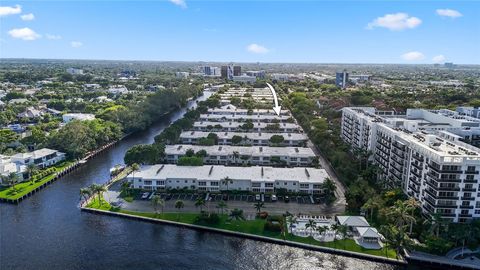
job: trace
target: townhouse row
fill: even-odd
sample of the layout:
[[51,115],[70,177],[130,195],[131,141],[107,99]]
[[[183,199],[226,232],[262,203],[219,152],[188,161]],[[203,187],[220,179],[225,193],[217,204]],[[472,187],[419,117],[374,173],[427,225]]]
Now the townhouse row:
[[217,192],[230,190],[247,191],[262,193],[272,193],[282,189],[289,192],[296,192],[308,194],[319,194],[323,192],[322,184],[329,177],[324,169],[306,168],[285,168],[263,167],[258,166],[252,167],[228,167],[219,165],[205,166],[181,166],[166,164],[153,165],[143,166],[140,170],[125,177],[135,188],[147,190],[158,190],[181,189],[195,190],[209,192]]
[[[271,145],[280,146],[305,146],[308,139],[306,135],[302,133],[257,133],[235,132],[213,132],[191,131],[185,131],[181,133],[179,138],[182,144],[198,144],[202,138],[207,138],[211,134],[216,134],[218,140],[217,145],[230,145],[234,144],[260,146],[273,146]],[[279,136],[284,139],[278,143],[272,142],[272,136]],[[236,138],[240,141],[235,142]]]
[[315,159],[315,154],[310,148],[296,147],[287,147],[243,146],[216,145],[212,146],[184,145],[167,145],[165,148],[165,162],[177,164],[179,158],[186,156],[188,154],[198,153],[203,150],[207,153],[203,158],[205,164],[236,165],[258,165],[271,166],[275,165],[298,166],[311,166]]
[[205,131],[228,132],[239,132],[243,131],[256,132],[271,132],[294,133],[298,133],[303,132],[302,128],[298,124],[294,123],[270,123],[258,122],[254,123],[250,130],[248,126],[249,122],[218,122],[202,121],[198,121],[193,124],[193,130],[200,131]]

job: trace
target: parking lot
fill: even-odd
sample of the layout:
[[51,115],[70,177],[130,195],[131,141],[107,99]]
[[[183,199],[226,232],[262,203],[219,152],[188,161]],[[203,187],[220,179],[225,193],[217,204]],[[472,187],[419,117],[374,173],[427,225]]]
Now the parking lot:
[[[165,201],[164,212],[177,212],[178,210],[173,206],[178,199],[184,201],[185,207],[179,211],[186,212],[197,212],[200,210],[194,205],[197,198],[202,197],[206,202],[206,207],[212,211],[216,211],[216,206],[221,199],[226,202],[229,209],[237,208],[242,209],[247,217],[254,216],[256,212],[254,204],[257,200],[265,202],[262,211],[266,211],[272,214],[282,214],[287,211],[294,214],[329,215],[339,214],[343,212],[343,207],[334,206],[327,206],[321,197],[312,197],[308,195],[291,196],[287,196],[276,195],[277,199],[272,201],[272,196],[268,194],[258,196],[249,194],[218,194],[212,193],[208,194],[202,193],[168,193],[156,193]],[[134,211],[151,212],[153,209],[150,199],[154,195],[151,191],[146,198],[142,199],[142,193],[132,202],[127,202],[120,198],[118,189],[115,184],[110,190],[105,193],[105,199],[111,203],[120,205],[124,209]]]

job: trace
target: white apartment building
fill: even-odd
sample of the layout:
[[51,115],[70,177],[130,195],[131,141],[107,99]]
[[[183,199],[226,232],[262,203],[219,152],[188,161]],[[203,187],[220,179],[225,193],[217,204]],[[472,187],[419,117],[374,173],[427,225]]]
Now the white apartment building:
[[[230,105],[226,105],[219,108],[209,108],[208,110],[208,114],[221,115],[271,115],[276,116],[277,114],[271,109],[255,109],[251,110],[238,108],[236,106],[229,104]],[[286,115],[290,116],[290,112],[287,110],[281,110],[280,115]]]
[[180,140],[182,144],[198,144],[201,138],[205,138],[211,133],[215,133],[218,137],[218,145],[231,145],[233,136],[238,136],[242,138],[242,144],[258,146],[268,146],[272,144],[270,140],[272,136],[277,135],[281,136],[285,139],[279,146],[304,146],[308,139],[306,135],[302,133],[256,133],[234,132],[213,132],[191,131],[183,131],[180,136]]
[[21,165],[26,165],[33,164],[40,168],[43,168],[51,166],[65,159],[65,153],[59,152],[59,151],[46,148],[36,150],[32,152],[24,153],[19,153],[15,155],[11,156],[11,162]]
[[401,187],[406,194],[417,199],[421,203],[424,213],[429,214],[438,213],[454,222],[464,222],[469,219],[480,217],[480,193],[479,189],[480,149],[460,141],[446,139],[445,133],[455,129],[457,124],[461,126],[470,122],[447,117],[435,112],[431,112],[423,110],[410,110],[406,119],[394,115],[388,112],[380,113],[371,108],[343,108],[342,129],[341,135],[344,140],[355,148],[372,151],[374,163],[380,167],[379,180],[391,187]]
[[[322,192],[322,185],[328,175],[324,169],[306,168],[299,167],[293,168],[285,168],[263,167],[258,166],[250,167],[227,167],[219,165],[195,166],[181,166],[165,164],[143,166],[137,173],[128,175],[126,179],[132,183],[134,188],[149,190],[182,189],[188,189],[209,192],[217,192],[225,190],[239,190],[266,193],[270,193],[280,189],[284,189],[290,192],[299,192],[309,194],[317,194]],[[224,182],[225,178],[229,179],[228,184]]]
[[303,132],[302,128],[298,124],[292,123],[269,123],[259,122],[253,123],[253,128],[248,130],[244,130],[243,126],[247,122],[219,122],[202,121],[193,123],[193,130],[198,131],[204,131],[227,132],[239,132],[243,131],[256,132],[270,132],[293,133],[299,133]]
[[208,121],[219,122],[234,121],[243,122],[247,120],[251,120],[253,122],[293,122],[293,118],[289,116],[285,115],[279,115],[281,116],[273,115],[236,115],[238,114],[232,115],[207,114],[201,114],[199,118],[200,121]]
[[203,159],[205,164],[236,165],[260,165],[269,166],[276,165],[299,166],[311,166],[316,154],[310,148],[298,147],[277,147],[255,146],[237,146],[219,145],[209,146],[187,145],[165,145],[165,159],[167,163],[172,163],[176,164],[179,158],[185,156],[189,150],[196,153],[204,149],[207,154]]

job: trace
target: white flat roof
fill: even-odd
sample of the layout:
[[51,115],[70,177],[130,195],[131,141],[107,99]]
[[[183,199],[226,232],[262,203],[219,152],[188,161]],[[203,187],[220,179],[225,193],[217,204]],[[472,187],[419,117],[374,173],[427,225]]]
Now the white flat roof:
[[306,157],[314,157],[315,155],[313,151],[309,148],[305,147],[279,147],[257,146],[240,146],[218,145],[211,146],[189,145],[165,145],[165,154],[170,155],[184,155],[188,149],[192,149],[195,153],[201,150],[205,150],[209,155],[232,155],[234,151],[239,153],[239,155],[266,156],[283,156]]
[[261,120],[265,119],[269,119],[271,120],[276,119],[285,121],[290,118],[290,116],[282,115],[279,116],[275,115],[225,115],[205,114],[201,114],[200,117],[202,119],[210,119],[241,120],[245,120],[249,119],[253,120],[257,119]]
[[[301,183],[312,183],[321,184],[329,177],[324,169],[298,167],[292,168],[281,168],[254,166],[250,167],[231,167],[218,165],[196,166],[181,166],[166,164],[159,164],[155,165],[146,165],[134,174],[135,178],[139,178],[151,180],[186,179],[208,180],[219,181],[227,177],[233,180],[245,180],[261,182],[288,181],[297,181]],[[132,179],[132,173],[127,177]]]
[[252,140],[268,140],[274,135],[278,135],[283,136],[285,140],[291,140],[298,141],[307,140],[306,134],[300,133],[266,133],[250,132],[252,133],[244,132],[215,132],[193,131],[185,131],[180,134],[180,138],[200,138],[207,137],[211,133],[217,134],[219,139],[230,139],[234,136],[246,137]]
[[[234,127],[236,128],[242,125],[247,122],[242,122],[238,121],[234,122],[223,122],[203,121],[196,121],[198,122],[194,122],[193,126],[196,127],[203,127],[219,125],[223,127]],[[300,129],[300,125],[293,123],[278,123],[280,127],[281,128]],[[264,128],[268,125],[272,125],[274,123],[259,122],[255,122],[257,123],[253,123],[255,127]]]

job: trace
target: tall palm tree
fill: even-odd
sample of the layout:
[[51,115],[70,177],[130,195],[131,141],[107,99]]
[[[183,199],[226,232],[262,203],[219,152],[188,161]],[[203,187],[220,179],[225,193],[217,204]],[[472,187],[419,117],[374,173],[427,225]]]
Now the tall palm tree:
[[162,214],[163,212],[164,200],[159,196],[158,195],[154,195],[152,198],[151,202],[153,207],[156,214],[158,214],[158,207],[160,206],[162,210]]
[[383,226],[382,225],[381,230],[387,241],[387,245],[392,248],[396,250],[396,254],[397,258],[403,249],[409,245],[411,241],[407,234],[405,232],[403,227],[391,226]]
[[317,231],[321,236],[325,234],[325,233],[328,229],[328,227],[324,226],[317,226]]
[[338,230],[341,233],[344,245],[344,250],[346,247],[346,242],[345,240],[347,236],[348,232],[348,226],[346,225],[339,225]]
[[305,228],[310,230],[310,235],[312,235],[314,229],[315,231],[316,229],[316,223],[313,219],[309,219],[307,223],[305,224]]
[[443,226],[445,222],[439,213],[435,213],[430,216],[424,221],[424,224],[428,226],[429,228],[430,233],[436,236],[437,237],[439,236]]
[[97,184],[93,183],[95,184],[91,184],[90,187],[89,187],[92,193],[92,194],[96,194],[98,198],[99,204],[100,205],[102,205],[102,194],[107,190],[105,186]]
[[216,207],[216,208],[220,209],[222,216],[224,212],[224,209],[227,209],[228,207],[225,201],[221,200],[222,201],[219,201]]
[[26,171],[28,175],[28,178],[32,181],[32,185],[34,181],[32,180],[35,178],[31,177],[38,172],[38,167],[34,164],[28,164],[26,168]]
[[239,220],[245,220],[245,218],[243,214],[243,210],[235,208],[236,209],[231,210],[231,211],[229,215],[229,220],[233,220],[234,219],[238,221]]
[[[175,203],[175,208],[179,210],[183,208],[185,207],[183,206],[185,206],[183,201],[181,200],[177,200]],[[179,211],[177,214],[177,221],[179,218]]]
[[203,210],[203,208],[206,204],[205,200],[203,198],[199,197],[199,199],[198,197],[194,204],[196,208],[197,207],[200,207],[200,212],[204,211]]
[[296,217],[292,215],[288,215],[287,217],[287,221],[289,229],[290,233],[295,225],[293,224],[298,224],[298,221]]
[[232,178],[231,180],[228,176],[226,177],[221,180],[221,184],[226,186],[226,191],[230,190],[229,189],[229,184],[233,183],[233,182]]
[[260,213],[262,208],[264,208],[264,203],[259,201],[260,202],[256,202],[254,205],[255,209],[256,209],[257,213]]
[[[410,214],[412,218],[413,216],[413,220],[415,220],[414,218],[414,214],[415,210],[419,208],[421,205],[419,201],[417,201],[413,196],[406,201],[405,202],[406,207],[410,209],[411,213]],[[412,235],[413,225],[415,222],[411,220],[410,219],[409,235]]]
[[128,196],[130,194],[131,186],[130,182],[126,181],[124,181],[123,183],[122,181],[121,188],[121,193],[122,193],[126,196]]
[[377,209],[379,205],[378,200],[379,198],[376,196],[373,197],[369,199],[365,203],[362,207],[363,209],[367,210],[367,214],[368,212],[370,216],[370,220],[374,219],[373,218],[373,214],[375,209]]
[[91,195],[92,194],[90,189],[88,188],[81,188],[80,191],[80,196],[83,197],[84,201],[86,201]]
[[339,230],[339,227],[340,225],[336,223],[335,223],[331,225],[330,228],[334,233],[334,248],[336,248],[336,236]]
[[17,193],[16,186],[15,186],[19,180],[19,178],[17,174],[13,172],[7,175],[7,181],[12,188],[14,194]]
[[402,227],[409,223],[415,223],[416,221],[414,217],[410,214],[410,208],[403,202],[399,200],[395,202],[394,206],[390,207],[387,216],[393,220],[395,225],[399,227]]
[[140,167],[141,166],[137,163],[134,163],[131,165],[132,175],[133,180],[135,177],[135,172],[139,171]]

